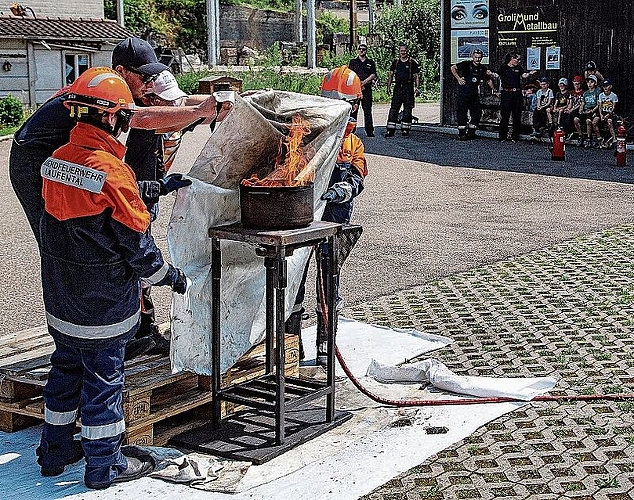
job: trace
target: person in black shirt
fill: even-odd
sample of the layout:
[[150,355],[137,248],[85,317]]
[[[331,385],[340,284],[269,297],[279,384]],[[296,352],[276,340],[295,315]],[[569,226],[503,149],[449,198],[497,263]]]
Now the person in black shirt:
[[399,47],[399,58],[392,62],[387,83],[387,93],[391,95],[392,80],[395,79],[395,85],[388,117],[385,137],[393,137],[395,132],[398,116],[401,106],[403,107],[403,113],[401,123],[401,129],[403,136],[408,136],[411,129],[412,115],[412,111],[415,105],[415,95],[418,89],[420,83],[419,78],[420,68],[417,62],[409,56],[407,46],[402,43]]
[[[461,140],[474,139],[476,136],[475,132],[482,116],[482,108],[480,103],[479,90],[481,83],[486,79],[491,89],[494,90],[493,78],[497,77],[497,74],[490,71],[487,66],[481,63],[483,56],[483,51],[480,49],[474,49],[472,53],[472,61],[463,61],[451,66],[451,72],[458,82],[457,93],[457,118],[459,138]],[[469,112],[470,119],[467,130],[467,116]]]
[[501,81],[501,102],[500,106],[501,116],[499,132],[499,141],[505,141],[508,137],[508,132],[509,118],[512,114],[513,122],[512,141],[516,143],[519,139],[521,124],[521,112],[523,104],[523,97],[520,80],[536,73],[536,71],[525,72],[523,68],[519,65],[521,58],[518,53],[512,53],[507,55],[505,62],[500,68],[498,73]]
[[[375,62],[371,59],[367,57],[367,45],[361,43],[358,48],[358,57],[349,61],[348,67],[357,74],[361,81],[362,89],[362,95],[361,104],[364,114],[364,126],[367,137],[374,137],[374,130],[372,114],[372,83],[377,77],[377,72]],[[357,119],[358,108],[351,113],[351,117]]]

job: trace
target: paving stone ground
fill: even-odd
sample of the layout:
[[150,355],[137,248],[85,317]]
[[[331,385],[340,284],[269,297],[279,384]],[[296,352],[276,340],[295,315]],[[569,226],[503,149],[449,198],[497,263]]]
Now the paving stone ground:
[[[354,319],[394,327],[412,327],[454,338],[454,344],[433,354],[458,374],[485,376],[555,376],[560,380],[551,394],[563,396],[634,393],[634,225],[624,225],[480,268],[456,274],[427,285],[410,289],[347,309],[344,314]],[[485,425],[472,435],[395,478],[362,498],[367,500],[496,498],[519,499],[595,499],[618,500],[634,498],[634,397],[630,399],[577,401],[535,402]]]

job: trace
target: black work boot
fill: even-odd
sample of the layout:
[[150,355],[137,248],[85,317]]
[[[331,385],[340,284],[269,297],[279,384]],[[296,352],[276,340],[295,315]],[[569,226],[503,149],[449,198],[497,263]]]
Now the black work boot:
[[474,127],[469,127],[467,133],[467,138],[470,140],[476,139],[476,128]]
[[298,335],[299,337],[299,358],[301,362],[305,357],[305,352],[304,352],[301,334],[302,320],[308,317],[304,318],[305,309],[298,304],[296,304],[291,314],[285,324],[285,331],[287,334]]
[[384,135],[384,137],[393,137],[395,135],[395,131],[392,129],[388,129]]
[[328,338],[326,330],[321,313],[318,310],[317,317],[317,329],[316,346],[317,350],[316,361],[317,365],[326,366],[328,362],[327,343]]
[[145,336],[147,337],[133,338],[127,342],[125,350],[124,361],[128,361],[133,359],[146,353],[155,347],[156,343],[154,339],[150,336]]
[[468,139],[467,135],[467,131],[466,127],[458,127],[458,138],[460,141],[464,141]]
[[49,477],[59,476],[64,472],[65,466],[75,463],[84,457],[84,453],[80,440],[73,440],[72,446],[67,455],[65,456],[64,465],[57,465],[53,466],[49,465],[42,465],[43,463],[44,452],[40,446],[36,449],[37,462],[41,467],[40,471],[42,476]]
[[170,351],[170,341],[161,334],[159,330],[158,325],[154,324],[151,327],[152,332],[149,337],[155,342],[155,346],[151,348],[147,351],[147,354],[152,355],[159,355],[163,357],[169,357]]

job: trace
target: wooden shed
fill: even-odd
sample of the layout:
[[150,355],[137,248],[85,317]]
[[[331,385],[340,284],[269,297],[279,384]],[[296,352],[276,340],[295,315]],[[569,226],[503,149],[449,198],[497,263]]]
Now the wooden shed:
[[65,85],[70,83],[87,68],[93,66],[110,66],[112,50],[118,42],[130,36],[129,32],[113,21],[101,19],[55,18],[49,17],[41,18],[6,16],[0,15],[0,97],[12,95],[18,98],[26,105],[34,108],[48,99],[52,94]]
[[[634,41],[629,31],[634,25],[634,2],[621,0],[512,0],[442,0],[441,120],[444,125],[455,125],[455,96],[457,84],[449,69],[453,63],[470,58],[471,50],[476,47],[483,49],[486,62],[495,73],[504,61],[505,54],[516,49],[522,56],[521,64],[524,68],[537,69],[539,76],[545,75],[551,80],[551,88],[556,89],[556,82],[561,76],[571,80],[574,75],[582,75],[589,61],[594,61],[602,74],[614,82],[613,90],[619,97],[618,115],[634,116],[634,87],[631,81],[634,70]],[[487,99],[486,90],[482,94]]]
[[217,91],[223,91],[232,90],[239,93],[242,92],[242,81],[241,79],[229,76],[211,76],[199,80],[198,85],[198,94],[211,94]]

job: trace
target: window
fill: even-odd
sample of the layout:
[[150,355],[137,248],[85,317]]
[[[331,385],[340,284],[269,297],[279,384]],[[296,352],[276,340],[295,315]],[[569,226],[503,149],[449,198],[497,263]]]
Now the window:
[[65,53],[65,81],[67,85],[73,83],[76,78],[90,67],[89,54],[73,54]]

